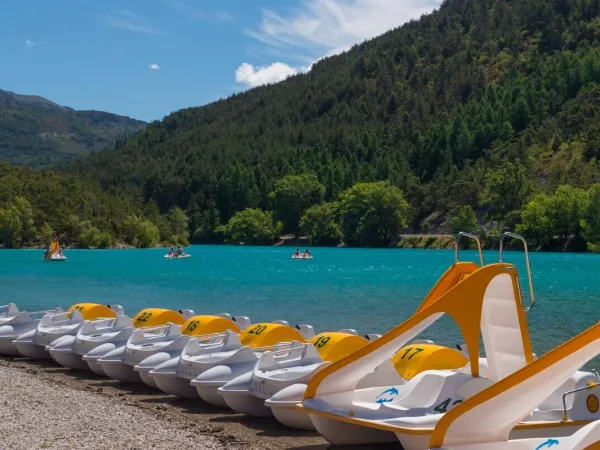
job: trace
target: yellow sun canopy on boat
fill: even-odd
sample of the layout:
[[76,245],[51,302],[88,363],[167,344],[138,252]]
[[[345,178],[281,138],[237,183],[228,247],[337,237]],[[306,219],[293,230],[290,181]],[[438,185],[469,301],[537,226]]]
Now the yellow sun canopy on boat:
[[305,343],[307,341],[304,337],[298,330],[287,325],[275,323],[260,323],[251,326],[248,328],[241,334],[240,339],[242,345],[255,348],[260,347],[272,346],[280,342],[286,342],[297,341]]
[[[116,318],[116,312],[106,305],[99,304],[93,303],[79,303],[71,306],[67,311],[68,314],[76,310],[78,310],[81,314],[85,320],[95,320],[101,318]],[[71,314],[67,315],[70,319]]]
[[157,308],[148,308],[140,311],[134,316],[133,320],[134,327],[139,328],[143,328],[163,326],[170,322],[181,326],[186,320],[184,316],[180,313],[172,310]]

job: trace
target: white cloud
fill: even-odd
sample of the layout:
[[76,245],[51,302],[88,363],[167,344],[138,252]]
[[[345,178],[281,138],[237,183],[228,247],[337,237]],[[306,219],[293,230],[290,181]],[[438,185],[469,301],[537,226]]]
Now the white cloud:
[[160,70],[160,66],[157,64],[151,64],[148,66],[150,70],[152,70],[156,71]]
[[105,16],[104,19],[105,24],[111,27],[122,29],[133,32],[149,34],[156,34],[161,32],[150,25],[140,16],[128,10],[120,10],[122,11],[117,11]]
[[[300,7],[285,16],[267,8],[263,11],[262,22],[258,29],[248,30],[247,34],[266,46],[265,50],[275,49],[281,54],[295,55],[294,59],[298,61],[314,61],[308,67],[296,69],[283,65],[297,72],[310,70],[312,64],[322,58],[343,52],[355,44],[382,34],[391,29],[395,28],[412,19],[431,12],[442,0],[303,0]],[[238,74],[244,65],[243,63],[236,73],[236,79],[240,78]]]
[[217,20],[227,22],[232,21],[233,17],[230,13],[226,12],[209,13],[209,12],[191,7],[182,0],[171,0],[171,5],[182,13],[187,15],[193,18],[201,20]]
[[329,53],[338,53],[361,41],[375,37],[408,21],[430,12],[439,4],[438,0],[305,0],[301,7],[286,17],[271,10],[264,10],[261,24],[258,30],[248,31],[250,35],[269,45],[278,46],[311,48],[325,51]]
[[247,87],[254,87],[267,84],[277,83],[285,79],[298,73],[301,69],[295,68],[281,62],[277,62],[268,66],[260,67],[255,67],[248,63],[242,63],[236,71],[236,82],[244,85]]
[[24,41],[24,43],[27,48],[31,48],[33,47],[44,43],[44,41],[35,41],[28,39]]

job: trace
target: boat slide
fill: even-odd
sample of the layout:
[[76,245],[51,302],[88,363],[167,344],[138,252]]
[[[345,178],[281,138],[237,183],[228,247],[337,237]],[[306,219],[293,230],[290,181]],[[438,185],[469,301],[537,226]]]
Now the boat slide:
[[564,393],[560,420],[541,420],[529,422],[537,406],[567,383],[574,372],[600,353],[600,321],[599,323],[523,368],[470,398],[444,416],[436,426],[430,444],[429,449],[460,450],[540,450],[548,448],[555,450],[579,450],[600,448],[600,380],[589,382],[579,388]]
[[[223,387],[222,391],[231,389],[230,395],[237,395],[240,403],[248,395],[254,398],[255,404],[263,400],[266,415],[274,415],[277,420],[287,426],[298,429],[316,430],[307,413],[296,408],[297,404],[302,402],[309,382],[320,370],[365,346],[381,336],[369,335],[362,342],[354,342],[354,348],[343,343],[350,337],[342,338],[340,333],[322,333],[320,340],[313,340],[315,350],[309,347],[305,357],[294,360],[291,354],[279,362],[275,354],[271,357],[265,354],[254,369],[249,380],[236,379]],[[467,359],[460,351],[436,345],[429,341],[416,341],[399,350],[392,359],[383,363],[358,383],[362,388],[388,386],[392,381],[394,385],[402,385],[419,373],[433,368],[442,370],[459,369],[466,367]],[[262,409],[247,403],[245,408],[235,407],[228,399],[228,403],[234,410],[255,416]],[[415,345],[425,353],[421,358],[408,361],[407,355],[412,354]],[[394,388],[384,391],[376,401],[383,403],[396,392]],[[236,380],[239,386],[245,381],[247,387],[236,392],[232,389]],[[325,346],[318,347],[330,335],[333,341],[327,341]],[[324,353],[323,349],[331,342],[332,346]]]
[[[343,445],[384,443],[398,439],[406,450],[427,449],[433,428],[442,415],[469,397],[502,379],[531,362],[533,357],[522,301],[518,273],[514,267],[500,263],[479,267],[472,263],[457,263],[446,272],[414,315],[402,324],[360,350],[322,370],[310,381],[300,408],[308,413],[318,432],[333,444]],[[469,360],[469,374],[463,371],[431,370],[420,373],[404,384],[372,387],[359,386],[359,382],[376,367],[393,357],[396,351],[441,317],[445,313],[453,318],[463,335]],[[480,377],[479,339],[483,340],[487,362],[486,378]],[[406,358],[419,360],[423,352],[421,347],[415,346],[406,353]]]
[[45,254],[44,260],[50,262],[62,262],[67,260],[66,256],[59,252],[61,249],[59,245],[58,241],[53,239],[50,250],[46,256]]
[[75,335],[83,325],[85,321],[92,320],[98,320],[99,327],[108,327],[112,325],[112,320],[119,314],[123,314],[123,309],[117,305],[103,305],[91,303],[80,303],[72,306],[65,312],[53,314],[46,314],[40,321],[35,328],[17,337],[13,342],[18,352],[23,356],[35,359],[51,359],[50,353],[46,350],[46,346],[64,335]]

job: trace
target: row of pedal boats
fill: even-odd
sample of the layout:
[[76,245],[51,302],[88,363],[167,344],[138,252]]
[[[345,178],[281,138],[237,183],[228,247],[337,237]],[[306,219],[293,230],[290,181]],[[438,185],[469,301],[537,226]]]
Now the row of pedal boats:
[[[184,398],[194,398],[247,415],[274,418],[292,428],[318,431],[329,443],[343,445],[400,442],[405,450],[445,449],[450,450],[539,450],[544,448],[582,450],[600,448],[600,379],[597,373],[580,369],[600,352],[600,323],[538,359],[533,353],[526,317],[528,311],[516,267],[502,262],[502,247],[499,262],[485,265],[480,251],[480,264],[458,261],[458,245],[455,262],[442,276],[413,315],[386,334],[359,336],[352,328],[316,334],[310,325],[291,326],[283,320],[252,324],[248,317],[225,314],[197,315],[191,310],[144,309],[130,319],[120,306],[85,303],[38,313],[20,312],[13,303],[0,309],[0,355],[52,360],[75,370],[86,370],[123,382],[142,382],[165,393]],[[418,339],[418,335],[445,314],[452,318],[463,335],[464,345],[454,349]],[[526,248],[524,241],[531,300],[534,296]],[[476,238],[463,232],[459,237]]]

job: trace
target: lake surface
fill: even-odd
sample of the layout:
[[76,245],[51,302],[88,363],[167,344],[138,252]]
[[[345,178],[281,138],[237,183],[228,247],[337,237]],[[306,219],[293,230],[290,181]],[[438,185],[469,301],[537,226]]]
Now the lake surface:
[[[23,310],[37,310],[60,306],[65,308],[76,302],[120,303],[131,316],[144,307],[166,307],[176,309],[192,309],[197,313],[227,313],[249,316],[253,322],[286,319],[290,324],[305,323],[313,325],[317,332],[352,327],[360,333],[383,333],[406,319],[416,308],[440,276],[454,261],[453,251],[318,248],[313,250],[314,260],[291,260],[292,248],[217,246],[194,246],[187,249],[194,257],[183,260],[164,260],[165,249],[137,250],[66,250],[67,263],[42,262],[42,250],[0,250],[0,304],[15,302]],[[527,315],[535,353],[540,355],[600,321],[600,255],[578,254],[538,253],[530,255],[537,306]],[[451,346],[463,342],[452,321],[443,317],[421,336]],[[507,252],[505,259],[519,266],[524,288],[528,292],[522,252]],[[485,252],[486,262],[497,261],[498,252]],[[461,252],[461,260],[474,260],[475,252]]]

